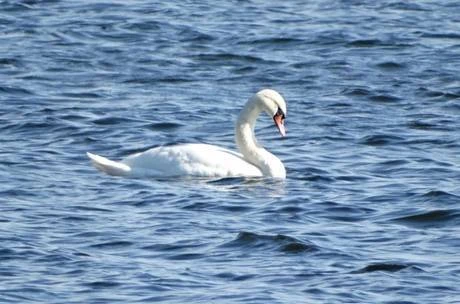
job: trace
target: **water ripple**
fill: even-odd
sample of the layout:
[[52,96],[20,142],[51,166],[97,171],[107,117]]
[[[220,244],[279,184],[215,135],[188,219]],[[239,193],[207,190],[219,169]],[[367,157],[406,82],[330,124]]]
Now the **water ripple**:
[[437,210],[433,210],[422,213],[405,216],[394,219],[395,221],[403,224],[412,226],[420,228],[441,227],[450,226],[456,226],[460,221],[460,211],[456,210],[443,210],[439,209]]
[[[0,297],[4,302],[71,303],[197,303],[373,303],[454,303],[458,300],[459,197],[460,114],[458,1],[300,1],[154,2],[28,0],[2,2],[0,17],[0,141],[0,280]],[[93,151],[118,159],[152,147],[189,142],[204,142],[236,150],[233,136],[234,122],[242,105],[251,94],[266,86],[280,91],[288,102],[287,136],[281,141],[270,117],[261,118],[255,129],[259,143],[284,161],[288,178],[283,182],[266,179],[126,179],[102,175],[92,168],[84,152]]]
[[397,272],[413,266],[405,264],[382,263],[374,263],[376,264],[372,264],[365,266],[365,267],[354,272],[352,273],[358,273],[356,274],[362,273],[366,273],[379,271],[388,272]]
[[223,245],[223,246],[228,247],[241,248],[257,250],[274,250],[286,253],[294,254],[306,252],[312,252],[318,250],[317,246],[310,243],[303,242],[292,237],[285,235],[280,234],[276,235],[266,235],[243,231],[239,233],[236,239]]

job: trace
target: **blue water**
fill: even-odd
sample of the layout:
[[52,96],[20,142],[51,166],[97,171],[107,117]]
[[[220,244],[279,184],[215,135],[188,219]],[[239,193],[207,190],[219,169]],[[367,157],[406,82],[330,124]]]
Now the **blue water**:
[[[41,1],[0,1],[0,303],[460,303],[460,3],[456,1],[267,1]],[[256,129],[259,140],[285,163],[288,177],[284,183],[266,179],[170,180],[115,178],[101,174],[91,166],[84,152],[90,151],[116,159],[155,146],[180,142],[205,142],[233,149],[233,123],[243,103],[254,93],[265,86],[278,90],[288,102],[287,137],[281,140],[270,118],[260,120]]]

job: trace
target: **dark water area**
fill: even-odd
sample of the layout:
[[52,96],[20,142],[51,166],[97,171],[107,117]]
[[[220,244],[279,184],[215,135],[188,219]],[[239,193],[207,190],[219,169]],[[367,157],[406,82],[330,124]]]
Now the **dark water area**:
[[[460,303],[460,3],[456,1],[238,1],[217,2],[207,1],[0,1],[0,303]],[[204,142],[233,149],[233,123],[246,99],[265,86],[278,90],[287,99],[287,137],[281,140],[270,119],[261,119],[255,129],[259,140],[286,164],[287,181],[239,178],[214,180],[114,178],[97,172],[86,159],[86,150],[117,159],[152,147],[181,142]]]

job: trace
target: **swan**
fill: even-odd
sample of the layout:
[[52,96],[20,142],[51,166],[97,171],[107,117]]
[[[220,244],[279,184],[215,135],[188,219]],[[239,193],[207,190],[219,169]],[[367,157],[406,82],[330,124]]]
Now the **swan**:
[[261,146],[257,141],[254,134],[254,129],[257,118],[261,112],[266,112],[273,120],[280,133],[284,137],[286,133],[284,122],[287,111],[285,99],[273,89],[263,89],[249,99],[238,116],[235,127],[235,140],[240,153],[213,145],[192,143],[158,147],[142,152],[131,155],[119,162],[113,161],[101,156],[87,152],[87,155],[97,169],[110,175],[121,176],[141,176],[164,177],[185,176],[222,178],[227,177],[269,177],[281,179],[286,179],[286,170],[281,160]]

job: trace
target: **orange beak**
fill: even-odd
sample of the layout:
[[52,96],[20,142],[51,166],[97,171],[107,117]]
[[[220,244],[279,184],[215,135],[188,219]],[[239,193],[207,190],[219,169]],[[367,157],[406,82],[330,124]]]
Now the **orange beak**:
[[283,135],[283,138],[286,134],[285,126],[284,125],[284,121],[285,117],[284,114],[278,113],[276,114],[275,114],[273,118],[276,126],[278,129],[282,137]]

